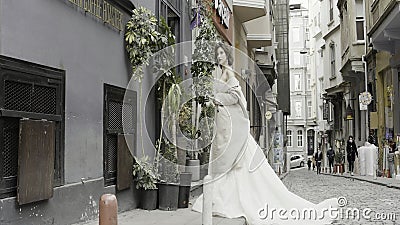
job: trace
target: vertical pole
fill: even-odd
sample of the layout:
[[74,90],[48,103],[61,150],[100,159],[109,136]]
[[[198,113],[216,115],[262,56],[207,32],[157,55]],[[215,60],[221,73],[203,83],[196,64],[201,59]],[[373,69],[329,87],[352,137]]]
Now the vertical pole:
[[[215,138],[214,143],[211,145],[209,157],[208,171],[208,175],[206,175],[203,181],[203,199],[202,218],[202,225],[212,225],[212,212],[213,190],[213,156],[214,152],[213,151],[214,146],[218,146],[217,140],[217,138],[218,133]],[[215,116],[214,114],[215,127],[214,129],[216,132],[218,124],[217,121],[218,105],[215,105]]]
[[202,221],[202,225],[212,225],[212,207],[213,193],[212,180],[212,176],[210,175],[206,175],[203,181],[203,198]]
[[[365,92],[369,91],[368,90],[368,67],[366,57],[368,49],[367,42],[368,44],[367,38],[367,34],[366,15],[366,10],[365,5],[366,7],[366,2],[365,0],[363,1],[364,21],[364,41],[365,53],[363,57],[362,57],[364,65],[364,76],[365,88]],[[368,107],[366,111],[365,109],[365,138],[368,139],[369,132],[368,119]]]
[[116,196],[112,194],[103,194],[100,199],[99,208],[99,225],[117,225],[118,223],[117,218],[117,214],[118,208]]

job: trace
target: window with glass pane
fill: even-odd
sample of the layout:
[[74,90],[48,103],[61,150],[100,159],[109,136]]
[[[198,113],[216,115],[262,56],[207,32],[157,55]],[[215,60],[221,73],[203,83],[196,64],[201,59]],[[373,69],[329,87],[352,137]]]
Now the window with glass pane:
[[300,61],[301,61],[300,57],[300,53],[299,52],[295,52],[293,55],[293,64],[296,66],[300,65]]
[[287,132],[287,138],[288,142],[287,140],[287,145],[288,147],[292,147],[292,132],[293,131],[289,130]]
[[295,104],[295,108],[296,116],[297,118],[301,118],[302,110],[301,111],[302,106],[301,101],[296,101]]
[[357,16],[356,21],[356,36],[358,41],[363,41],[364,39],[364,19],[359,19]]
[[301,91],[301,83],[300,74],[295,74],[293,75],[294,77],[294,90],[297,91]]
[[332,44],[330,46],[331,57],[330,55],[331,65],[331,77],[334,77],[335,75],[336,70],[335,65],[335,46],[336,45]]
[[303,132],[302,130],[298,130],[297,133],[297,146],[299,147],[303,147]]
[[313,102],[309,101],[307,103],[307,114],[308,118],[311,118],[312,116],[312,103]]
[[293,38],[294,39],[292,39],[294,43],[296,43],[300,42],[300,28],[298,27],[294,27],[292,30]]
[[357,41],[361,41],[364,40],[364,14],[363,1],[361,0],[355,0],[356,10],[356,35]]

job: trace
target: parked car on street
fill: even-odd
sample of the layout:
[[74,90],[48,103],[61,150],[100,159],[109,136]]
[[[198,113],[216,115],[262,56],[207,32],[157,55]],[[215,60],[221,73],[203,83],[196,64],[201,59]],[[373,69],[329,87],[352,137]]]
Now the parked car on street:
[[302,155],[296,154],[294,155],[292,155],[290,159],[290,166],[291,168],[298,167],[303,167],[305,164],[305,159]]

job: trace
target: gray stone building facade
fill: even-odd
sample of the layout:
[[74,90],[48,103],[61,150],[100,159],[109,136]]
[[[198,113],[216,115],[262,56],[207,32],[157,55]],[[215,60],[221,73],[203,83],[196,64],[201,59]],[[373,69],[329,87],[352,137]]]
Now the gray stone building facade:
[[[124,92],[129,83],[131,72],[124,42],[124,27],[133,9],[139,6],[143,6],[153,11],[158,16],[166,16],[174,26],[174,31],[180,41],[190,40],[191,36],[188,24],[190,23],[188,1],[176,1],[158,0],[154,1],[104,0],[21,0],[19,1],[0,1],[0,152],[0,224],[8,225],[23,224],[56,224],[61,225],[90,219],[97,216],[100,195],[104,193],[112,193],[116,194],[120,211],[136,208],[138,203],[138,194],[130,179],[120,181],[118,175],[122,170],[119,166],[118,156],[121,152],[120,135],[129,135],[133,137],[135,147],[139,145],[138,107],[139,97],[137,84],[131,92]],[[156,132],[154,96],[150,93],[146,106],[146,125],[143,130],[147,135],[143,144],[146,151],[152,152]],[[38,138],[32,138],[52,145],[48,148],[28,148],[23,146],[41,146],[38,142],[33,143],[21,138],[21,134],[34,135],[29,128],[22,124],[21,119],[38,122],[40,130],[45,132]],[[129,108],[123,118],[131,124],[128,129],[122,129],[121,107]],[[144,92],[151,89],[151,78],[145,78],[142,83]],[[50,133],[41,122],[50,124]],[[130,149],[134,155],[137,149]],[[125,93],[129,93],[125,99]]]

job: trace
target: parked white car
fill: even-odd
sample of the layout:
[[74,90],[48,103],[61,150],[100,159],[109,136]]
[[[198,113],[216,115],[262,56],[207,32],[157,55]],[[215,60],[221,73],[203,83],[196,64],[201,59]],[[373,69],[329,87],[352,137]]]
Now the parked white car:
[[295,154],[297,155],[292,155],[290,159],[290,166],[291,168],[298,167],[303,167],[305,164],[305,158],[301,155]]

